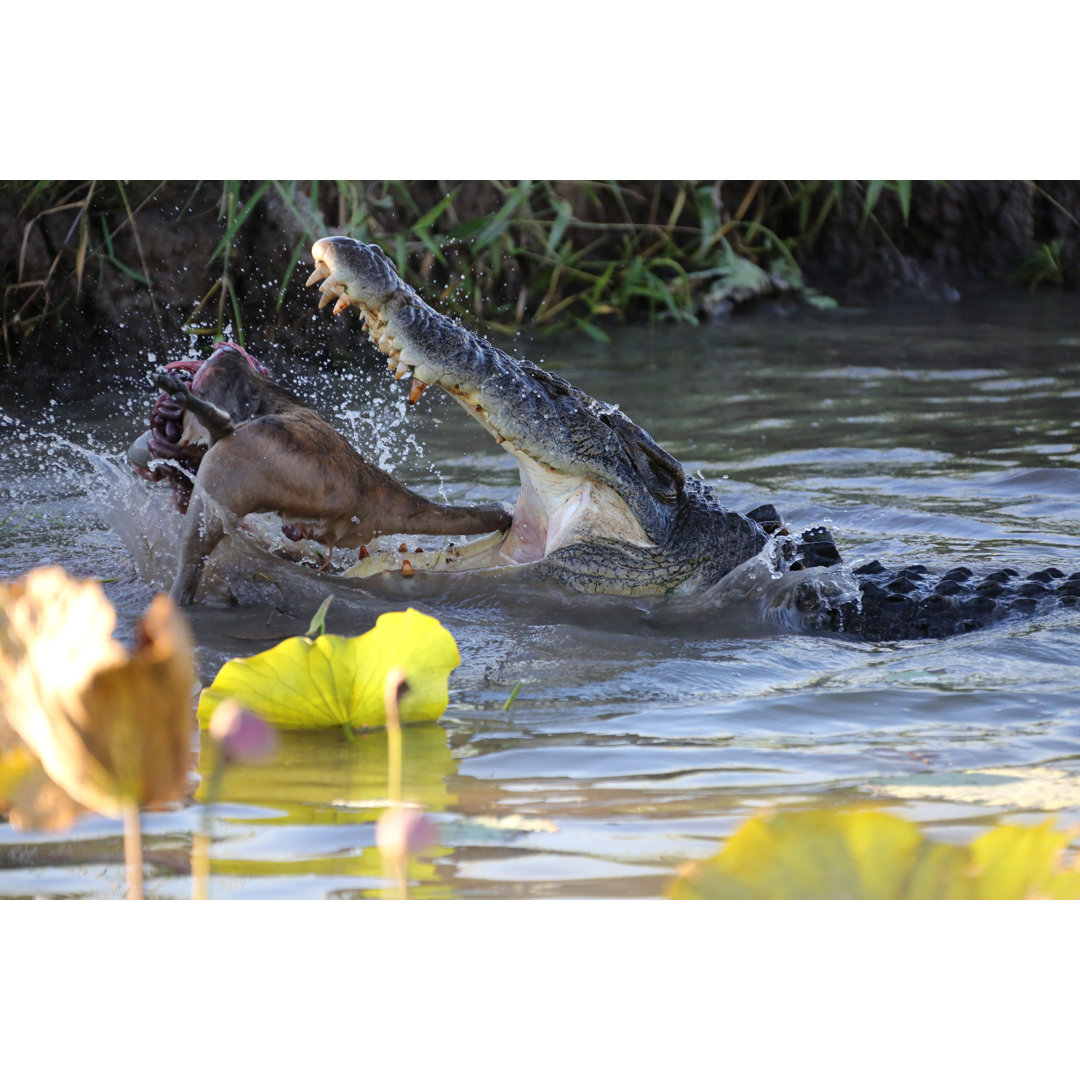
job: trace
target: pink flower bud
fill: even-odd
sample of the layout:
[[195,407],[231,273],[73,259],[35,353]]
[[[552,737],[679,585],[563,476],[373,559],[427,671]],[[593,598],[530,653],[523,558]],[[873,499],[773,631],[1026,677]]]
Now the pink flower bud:
[[392,861],[400,860],[410,855],[416,855],[435,844],[437,837],[436,825],[417,808],[393,807],[384,812],[379,818],[376,829],[376,844],[383,857]]
[[265,720],[244,708],[234,700],[230,699],[221,703],[215,710],[211,718],[209,728],[210,735],[219,743],[224,758],[230,763],[257,764],[271,757],[276,745],[276,734]]

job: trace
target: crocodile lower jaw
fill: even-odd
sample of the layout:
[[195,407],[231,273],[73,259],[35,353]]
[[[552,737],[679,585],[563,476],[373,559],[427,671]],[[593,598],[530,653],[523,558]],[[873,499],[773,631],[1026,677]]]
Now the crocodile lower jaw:
[[364,578],[383,573],[450,573],[518,567],[539,563],[558,550],[580,540],[617,539],[619,543],[645,547],[653,546],[622,499],[608,487],[579,477],[571,477],[517,454],[522,482],[511,527],[506,533],[489,535],[463,545],[447,542],[444,537],[433,540],[429,547],[401,550],[397,536],[381,549],[376,548],[346,571],[344,576]]

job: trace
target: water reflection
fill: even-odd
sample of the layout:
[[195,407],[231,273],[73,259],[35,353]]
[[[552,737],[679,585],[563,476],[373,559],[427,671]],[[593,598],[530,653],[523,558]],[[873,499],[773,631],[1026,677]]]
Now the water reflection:
[[[375,842],[375,822],[388,804],[386,729],[375,729],[347,737],[343,731],[282,731],[272,760],[256,765],[232,765],[226,770],[212,814],[212,844],[210,854],[211,897],[230,891],[221,878],[317,876],[331,878],[357,878],[360,891],[389,889]],[[447,784],[455,769],[445,730],[435,723],[406,725],[402,730],[402,799],[439,815],[456,804]],[[421,858],[409,860],[412,883],[421,887],[439,883],[435,861],[449,850],[435,847]],[[200,733],[199,772],[203,780],[194,798],[203,803],[208,796],[206,778],[211,774],[218,750],[206,732]]]

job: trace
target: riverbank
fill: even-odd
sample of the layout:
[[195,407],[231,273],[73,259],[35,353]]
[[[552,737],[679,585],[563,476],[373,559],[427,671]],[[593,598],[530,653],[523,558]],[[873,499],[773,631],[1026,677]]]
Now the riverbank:
[[[313,307],[303,290],[312,239],[337,231],[381,244],[428,299],[496,336],[519,332],[536,338],[562,329],[603,340],[617,322],[720,320],[761,299],[818,306],[906,299],[948,302],[990,285],[1009,290],[1070,286],[1080,270],[1080,182],[848,182],[766,181],[562,182],[206,181],[200,182],[30,181],[0,184],[0,282],[3,286],[3,382],[17,389],[36,387],[46,378],[55,393],[72,395],[88,365],[144,364],[147,352],[170,359],[190,348],[192,336],[211,341],[227,335],[259,353],[308,351]],[[347,349],[348,329],[339,326],[322,334],[328,364]]]

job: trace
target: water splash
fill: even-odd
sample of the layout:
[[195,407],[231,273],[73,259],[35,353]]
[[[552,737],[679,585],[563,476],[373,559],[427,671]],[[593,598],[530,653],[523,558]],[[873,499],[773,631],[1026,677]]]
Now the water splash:
[[677,621],[682,617],[714,619],[722,612],[725,623],[738,622],[745,630],[756,622],[767,628],[801,631],[827,628],[829,610],[850,602],[858,604],[861,596],[857,581],[847,565],[817,567],[796,571],[785,569],[792,556],[789,537],[772,536],[757,555],[736,567],[712,587],[692,596],[679,597],[669,603],[670,610],[664,613],[663,621]]

